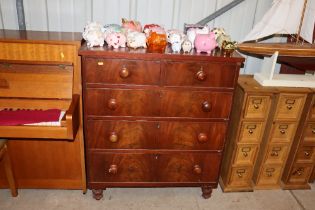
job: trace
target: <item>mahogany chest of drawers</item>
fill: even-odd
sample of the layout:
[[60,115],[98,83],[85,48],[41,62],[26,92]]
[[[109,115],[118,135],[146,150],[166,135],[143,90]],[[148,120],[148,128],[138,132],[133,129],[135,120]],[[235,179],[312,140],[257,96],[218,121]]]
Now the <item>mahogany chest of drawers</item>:
[[204,198],[209,198],[213,188],[217,187],[223,148],[229,119],[233,96],[239,73],[239,69],[244,59],[235,53],[230,57],[223,57],[216,53],[212,55],[191,53],[187,54],[172,54],[167,49],[165,53],[150,53],[143,49],[133,50],[126,48],[122,48],[114,50],[103,47],[89,49],[84,45],[78,53],[82,56],[83,70],[84,128],[85,136],[88,188],[92,189],[94,198],[101,199],[104,188],[114,187],[198,186],[202,188]]

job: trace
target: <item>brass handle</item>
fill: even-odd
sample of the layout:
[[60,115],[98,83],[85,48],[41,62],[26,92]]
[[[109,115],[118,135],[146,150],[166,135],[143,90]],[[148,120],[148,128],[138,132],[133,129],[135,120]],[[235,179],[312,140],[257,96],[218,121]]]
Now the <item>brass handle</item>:
[[243,152],[243,156],[246,157],[248,156],[248,153],[247,152]]
[[279,155],[278,152],[274,151],[271,153],[271,156],[276,156],[277,157]]
[[285,130],[281,129],[280,132],[281,134],[285,134],[287,132]]
[[206,134],[204,133],[200,133],[198,136],[198,141],[202,143],[203,143],[208,141],[208,138]]
[[202,70],[202,67],[195,75],[195,78],[196,76],[197,80],[202,81],[204,81],[207,77],[206,73]]
[[202,110],[205,112],[210,112],[211,110],[211,105],[208,101],[204,101],[202,104]]
[[305,151],[304,150],[304,155],[308,157],[310,154],[309,152]]
[[254,108],[257,109],[259,108],[259,105],[258,104],[254,104]]
[[124,68],[123,66],[119,73],[120,77],[123,78],[127,78],[130,74],[129,70],[124,66]]
[[114,143],[118,141],[118,136],[116,132],[111,132],[109,138],[110,142]]
[[315,129],[312,129],[312,133],[315,134]]
[[109,109],[114,110],[117,108],[117,103],[116,99],[110,99],[109,98],[108,103],[107,105]]
[[195,165],[193,170],[195,174],[201,174],[202,172],[202,170],[200,166],[199,165]]
[[272,172],[267,172],[267,176],[270,177],[272,176]]
[[118,165],[112,164],[114,165],[110,165],[110,167],[108,171],[110,174],[117,174],[118,169],[117,166]]
[[287,105],[287,109],[290,110],[293,108],[292,105]]
[[238,173],[238,177],[240,178],[244,175],[242,173]]
[[249,134],[253,134],[254,130],[253,132],[253,129],[250,129],[248,130]]

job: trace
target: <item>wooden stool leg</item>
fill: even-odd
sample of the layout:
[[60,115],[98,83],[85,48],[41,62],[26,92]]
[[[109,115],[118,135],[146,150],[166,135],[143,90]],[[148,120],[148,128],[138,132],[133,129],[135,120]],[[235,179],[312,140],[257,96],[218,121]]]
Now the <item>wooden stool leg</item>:
[[4,154],[3,158],[5,170],[6,176],[8,181],[12,196],[15,197],[19,194],[18,193],[17,191],[14,177],[11,163],[8,152],[6,144],[3,149],[4,150]]

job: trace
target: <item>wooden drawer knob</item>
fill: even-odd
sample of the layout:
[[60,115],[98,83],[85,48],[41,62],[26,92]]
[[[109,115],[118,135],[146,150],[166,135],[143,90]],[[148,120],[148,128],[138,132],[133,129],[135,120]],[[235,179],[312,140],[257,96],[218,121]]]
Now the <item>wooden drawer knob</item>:
[[109,109],[114,110],[117,108],[117,103],[116,99],[110,99],[109,98],[108,103],[107,105]]
[[198,136],[198,141],[202,143],[203,143],[208,141],[208,138],[206,134],[204,133],[200,133]]
[[211,105],[208,101],[204,101],[202,104],[202,110],[205,112],[210,112],[211,110]]
[[199,165],[195,165],[193,170],[195,174],[201,174],[202,172],[202,170],[200,166]]
[[108,171],[110,174],[117,174],[118,169],[117,166],[118,165],[112,164],[114,165],[110,165],[110,167]]
[[207,77],[206,73],[202,70],[202,69],[198,71],[195,75],[196,79],[200,81],[204,81]]
[[121,78],[125,78],[129,77],[130,73],[128,69],[126,67],[122,67],[122,68],[119,73],[119,74]]
[[111,132],[109,138],[110,142],[114,143],[118,141],[118,136],[116,132]]

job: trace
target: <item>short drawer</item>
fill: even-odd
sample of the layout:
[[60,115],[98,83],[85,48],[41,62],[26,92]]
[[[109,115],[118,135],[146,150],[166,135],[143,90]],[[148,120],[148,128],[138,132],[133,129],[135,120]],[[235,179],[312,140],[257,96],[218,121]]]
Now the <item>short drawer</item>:
[[270,144],[267,151],[266,156],[265,163],[268,164],[284,164],[286,160],[289,148],[288,144]]
[[306,99],[306,95],[298,94],[280,94],[280,96],[276,112],[275,117],[275,119],[298,119],[300,116]]
[[125,59],[106,59],[86,58],[84,61],[84,68],[85,82],[90,83],[97,83],[120,84],[127,84],[150,85],[158,85],[160,82],[160,61],[129,60]]
[[309,118],[312,120],[315,120],[315,95],[313,95],[313,99],[311,109]]
[[158,130],[159,123],[155,122],[141,121],[121,121],[117,120],[113,121],[97,120],[87,120],[86,137],[86,141],[89,149],[152,149],[156,147],[156,139],[159,135],[159,128]]
[[244,143],[260,143],[262,136],[263,132],[262,132],[264,127],[264,123],[260,122],[243,122],[240,129],[239,142]]
[[164,86],[185,86],[208,87],[233,88],[235,84],[235,79],[238,69],[236,65],[231,65],[224,63],[218,63],[188,62],[165,62],[162,66],[165,72],[165,77]]
[[19,42],[15,43],[0,43],[0,52],[1,50],[0,59],[3,60],[16,60],[39,61],[46,61],[53,62],[51,61],[60,62],[69,62],[73,63],[77,58],[77,46],[73,45],[51,44],[46,43],[42,44],[36,43],[24,43]]
[[314,163],[315,155],[315,147],[313,146],[303,146],[299,148],[297,153],[296,162],[299,163]]
[[109,89],[86,89],[85,105],[86,115],[95,115],[118,116],[160,116],[160,92],[153,90],[143,90],[117,89],[113,90]]
[[234,165],[248,165],[253,166],[256,158],[258,147],[257,145],[246,144],[242,144],[238,143],[234,160]]
[[199,91],[163,91],[161,98],[161,117],[184,117],[207,118],[222,118],[226,119],[229,118],[232,100],[232,92],[221,92]]
[[255,118],[262,119],[266,120],[269,113],[270,105],[271,101],[270,96],[251,95],[250,94],[247,98],[245,107],[244,116],[245,119],[250,119]]
[[289,179],[289,183],[308,183],[308,181],[311,175],[313,167],[313,165],[307,164],[295,164],[291,171]]
[[263,186],[264,185],[278,185],[282,170],[282,166],[280,165],[263,165],[259,177],[257,185]]
[[232,167],[231,172],[231,173],[229,181],[229,185],[231,186],[238,187],[242,187],[251,186],[252,174],[252,168],[250,167]]
[[224,145],[224,141],[227,127],[227,124],[222,122],[205,123],[199,122],[195,123],[191,122],[161,122],[159,130],[160,130],[160,139],[157,145],[157,148],[162,149],[169,149],[192,150],[222,150]]
[[154,174],[155,174],[154,170],[155,168],[153,163],[154,159],[153,155],[149,154],[135,153],[131,154],[129,153],[112,153],[90,152],[89,156],[88,179],[89,182],[150,182],[155,180]]
[[275,143],[280,142],[278,143],[285,142],[289,142],[293,140],[295,134],[296,128],[296,123],[284,122],[275,122],[273,126],[272,125],[271,136],[271,142]]
[[158,154],[156,158],[157,162],[156,168],[157,170],[157,180],[160,182],[217,182],[220,168],[221,153],[183,153],[178,153]]
[[304,129],[304,140],[302,140],[306,143],[310,143],[315,145],[315,124],[314,122],[312,123],[308,123]]

